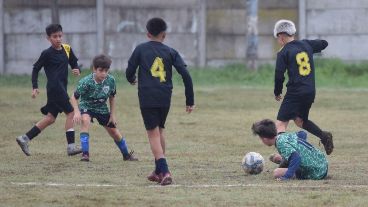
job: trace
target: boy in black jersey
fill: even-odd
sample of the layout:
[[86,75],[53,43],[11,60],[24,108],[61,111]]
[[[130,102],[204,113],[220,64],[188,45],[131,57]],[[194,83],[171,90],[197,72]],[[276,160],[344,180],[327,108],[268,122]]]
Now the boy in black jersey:
[[147,37],[151,40],[137,46],[133,52],[128,62],[128,66],[126,70],[126,78],[133,85],[137,82],[135,74],[138,67],[138,93],[141,112],[153,155],[154,155],[156,168],[147,178],[151,181],[160,183],[162,185],[168,185],[172,183],[172,178],[168,168],[165,156],[165,138],[163,134],[167,115],[169,111],[173,85],[172,84],[172,65],[176,68],[177,72],[182,76],[185,87],[186,105],[186,110],[189,114],[194,108],[194,96],[192,80],[184,62],[178,52],[162,43],[165,39],[167,26],[164,20],[160,18],[152,18],[147,23],[146,27],[148,32]]
[[28,144],[35,137],[43,130],[54,123],[59,113],[63,112],[67,115],[65,126],[67,142],[68,142],[67,151],[67,155],[74,155],[82,152],[76,145],[75,147],[75,133],[73,127],[73,107],[69,101],[69,97],[67,93],[68,65],[69,63],[72,68],[72,73],[77,76],[80,75],[80,70],[77,62],[78,60],[74,54],[70,46],[66,44],[62,44],[62,38],[63,34],[61,25],[57,24],[51,24],[46,27],[47,38],[51,44],[51,47],[43,51],[37,61],[33,66],[32,75],[32,98],[35,98],[39,94],[38,83],[38,74],[43,66],[47,79],[47,102],[45,106],[41,108],[41,112],[45,115],[41,120],[24,135],[17,137],[16,140],[24,153],[28,156],[30,155]]
[[282,47],[277,56],[275,74],[275,83],[274,92],[275,98],[278,102],[283,98],[281,97],[284,79],[284,74],[287,69],[289,79],[286,85],[287,91],[281,105],[277,116],[277,120],[276,124],[278,133],[287,131],[286,130],[289,120],[293,120],[297,126],[306,130],[316,136],[319,137],[328,155],[332,153],[334,146],[331,132],[322,131],[318,126],[308,119],[309,111],[315,98],[315,71],[313,57],[313,53],[319,53],[329,45],[326,40],[295,40],[294,37],[296,30],[294,23],[288,20],[280,20],[275,24],[274,31],[274,36]]

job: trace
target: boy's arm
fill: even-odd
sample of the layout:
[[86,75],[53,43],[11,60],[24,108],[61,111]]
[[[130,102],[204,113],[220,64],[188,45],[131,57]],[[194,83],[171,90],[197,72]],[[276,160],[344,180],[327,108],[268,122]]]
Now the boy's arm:
[[184,62],[179,54],[175,51],[174,50],[173,57],[173,64],[177,71],[182,77],[184,83],[185,89],[186,102],[187,110],[189,113],[193,110],[194,102],[194,95],[192,79],[186,67],[187,66]]
[[81,115],[78,104],[78,100],[80,96],[76,90],[73,95],[72,97],[71,95],[70,101],[74,109],[74,113],[73,122],[79,124],[81,123]]
[[139,60],[138,49],[136,48],[133,52],[128,62],[128,66],[125,73],[126,73],[126,77],[127,81],[133,85],[136,83],[136,71],[139,64]]
[[72,69],[72,73],[75,75],[80,75],[81,72],[79,67],[78,64],[78,59],[75,55],[71,47],[70,50],[69,63]]
[[114,97],[113,95],[109,97],[110,111],[110,118],[108,123],[108,127],[109,125],[116,126],[115,110],[116,109],[115,104],[115,95]]
[[40,71],[42,67],[44,67],[46,60],[46,53],[44,52],[42,52],[39,58],[35,64],[33,65],[32,74],[32,89],[33,87],[32,94],[32,98],[35,98],[38,93],[39,93],[38,88],[38,77],[39,71]]
[[282,93],[283,85],[283,83],[285,79],[284,74],[286,70],[286,62],[284,56],[279,52],[277,55],[276,65],[275,72],[275,78],[274,93],[275,97],[279,97]]
[[290,156],[288,160],[289,166],[288,164],[288,169],[285,174],[281,177],[281,180],[287,180],[293,178],[293,177],[295,174],[300,165],[301,161],[301,158],[298,152],[294,151]]
[[317,40],[305,40],[312,48],[313,49],[313,53],[318,53],[325,49],[328,45],[328,42],[325,40],[315,39]]

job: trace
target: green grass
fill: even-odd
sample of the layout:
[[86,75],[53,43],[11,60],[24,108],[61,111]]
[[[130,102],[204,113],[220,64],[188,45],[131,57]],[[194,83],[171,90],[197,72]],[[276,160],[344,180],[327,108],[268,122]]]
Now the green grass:
[[[126,83],[121,72],[117,74],[118,84],[117,107],[118,126],[126,135],[129,147],[135,150],[141,161],[135,163],[124,162],[113,141],[97,123],[93,124],[90,131],[91,137],[90,141],[91,163],[79,162],[80,157],[67,157],[66,152],[66,142],[63,131],[65,116],[61,114],[55,124],[49,127],[30,143],[31,156],[26,158],[15,141],[15,137],[26,132],[36,122],[42,117],[38,109],[45,103],[46,97],[43,87],[38,99],[30,99],[30,76],[1,76],[0,81],[0,123],[0,194],[1,206],[365,206],[368,201],[368,158],[366,154],[366,139],[368,118],[367,91],[353,88],[366,88],[365,84],[334,87],[339,83],[327,78],[325,83],[318,80],[317,96],[309,117],[322,128],[333,131],[336,149],[329,157],[329,179],[318,181],[305,181],[275,182],[271,175],[276,165],[266,161],[265,172],[255,176],[246,176],[240,167],[241,159],[247,151],[257,151],[267,159],[268,155],[275,152],[274,147],[265,147],[258,138],[253,136],[250,129],[252,123],[264,118],[275,118],[279,105],[273,98],[272,68],[257,74],[245,71],[241,66],[232,66],[222,70],[191,70],[195,84],[196,110],[190,115],[185,113],[184,102],[184,91],[180,79],[176,76],[172,105],[168,119],[166,132],[168,161],[176,186],[161,187],[146,180],[146,176],[153,170],[152,156],[139,111],[136,88]],[[309,135],[309,142],[320,148],[316,137]],[[71,78],[69,89],[71,91],[77,79]],[[289,130],[297,130],[294,123],[290,123]]]

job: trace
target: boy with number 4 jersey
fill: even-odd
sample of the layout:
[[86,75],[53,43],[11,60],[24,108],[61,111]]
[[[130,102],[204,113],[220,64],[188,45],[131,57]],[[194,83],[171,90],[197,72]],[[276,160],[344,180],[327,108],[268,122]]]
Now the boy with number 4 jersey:
[[314,102],[316,92],[315,85],[315,70],[313,58],[313,53],[318,53],[327,47],[328,43],[324,40],[295,40],[296,29],[294,23],[288,20],[280,20],[275,24],[274,31],[274,36],[282,47],[277,56],[275,74],[275,84],[274,91],[275,99],[279,102],[282,98],[282,93],[283,83],[285,79],[284,74],[287,71],[289,79],[286,85],[287,91],[281,104],[277,117],[276,127],[278,132],[285,132],[289,121],[293,119],[297,126],[306,130],[319,138],[324,146],[327,155],[331,154],[334,147],[332,134],[326,131],[322,131],[318,126],[309,119],[309,112],[313,102]]
[[164,131],[166,118],[169,111],[173,86],[172,81],[172,66],[174,66],[183,79],[185,87],[186,105],[186,110],[189,114],[194,108],[194,98],[192,80],[186,67],[186,65],[177,51],[163,44],[166,34],[167,24],[162,18],[153,18],[148,21],[146,26],[147,30],[147,36],[151,41],[144,43],[137,46],[133,52],[128,62],[128,66],[126,70],[126,78],[132,85],[137,82],[135,74],[138,67],[138,93],[141,112],[153,155],[155,159],[155,169],[147,178],[151,181],[160,183],[162,185],[168,185],[172,183],[172,179],[165,156],[165,142]]

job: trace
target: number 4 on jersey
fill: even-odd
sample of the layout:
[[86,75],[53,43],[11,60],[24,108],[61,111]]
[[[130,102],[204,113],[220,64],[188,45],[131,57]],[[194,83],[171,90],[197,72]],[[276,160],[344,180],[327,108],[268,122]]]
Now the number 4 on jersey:
[[158,77],[160,80],[160,82],[165,82],[166,80],[166,73],[164,69],[164,66],[162,58],[158,57],[156,57],[152,65],[150,70],[153,77]]

